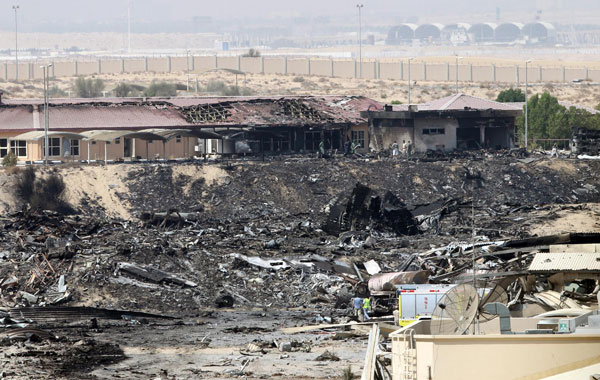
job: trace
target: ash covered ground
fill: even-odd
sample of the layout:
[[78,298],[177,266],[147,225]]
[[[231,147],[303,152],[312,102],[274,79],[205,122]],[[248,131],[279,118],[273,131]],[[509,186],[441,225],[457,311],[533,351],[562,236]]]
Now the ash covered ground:
[[[524,238],[543,233],[598,231],[599,163],[540,157],[522,160],[511,156],[478,154],[471,157],[448,157],[438,160],[317,159],[305,157],[289,157],[262,162],[234,161],[205,164],[152,164],[38,169],[39,175],[57,172],[67,183],[67,200],[76,211],[73,215],[27,210],[17,199],[0,220],[0,314],[18,323],[18,309],[36,307],[56,308],[21,317],[35,321],[30,326],[59,338],[39,337],[39,331],[3,341],[2,375],[7,378],[224,378],[239,377],[323,378],[340,377],[345,367],[360,371],[366,345],[364,337],[348,337],[341,343],[324,334],[284,335],[279,328],[326,322],[347,322],[350,315],[349,302],[355,291],[355,283],[346,276],[317,267],[285,265],[269,269],[250,263],[247,258],[260,258],[268,262],[304,260],[339,261],[360,265],[373,258],[385,271],[428,270],[435,276],[452,271],[443,260],[409,259],[413,254],[471,239],[472,227],[476,228],[477,241]],[[425,215],[413,236],[402,236],[373,226],[333,235],[323,230],[333,206],[351,195],[358,182],[380,195],[390,191],[408,211]],[[326,350],[334,350],[340,361],[318,362],[314,359]],[[10,193],[17,174],[3,175],[3,191]],[[282,353],[275,345],[282,341],[295,342],[293,351]],[[66,314],[57,307],[90,307]]]

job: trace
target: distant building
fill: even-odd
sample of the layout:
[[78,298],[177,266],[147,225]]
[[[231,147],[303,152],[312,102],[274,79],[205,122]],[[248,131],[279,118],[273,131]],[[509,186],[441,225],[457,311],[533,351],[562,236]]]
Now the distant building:
[[[184,158],[207,153],[235,154],[240,153],[263,153],[316,152],[322,140],[326,149],[342,151],[347,138],[352,139],[364,151],[368,146],[368,118],[360,116],[360,111],[383,108],[381,104],[368,98],[353,96],[282,96],[276,97],[219,97],[51,99],[49,110],[49,154],[51,160],[120,160],[161,158],[166,159]],[[36,99],[3,100],[0,96],[0,158],[13,151],[20,161],[38,161],[44,158],[44,118],[43,101]]]
[[369,118],[370,148],[377,151],[388,149],[395,140],[400,144],[404,141],[411,141],[416,152],[439,151],[452,151],[457,149],[508,148],[514,147],[516,118],[523,113],[522,108],[511,104],[502,103],[463,94],[458,94],[427,103],[415,105],[385,106],[384,110],[363,112],[362,115]]

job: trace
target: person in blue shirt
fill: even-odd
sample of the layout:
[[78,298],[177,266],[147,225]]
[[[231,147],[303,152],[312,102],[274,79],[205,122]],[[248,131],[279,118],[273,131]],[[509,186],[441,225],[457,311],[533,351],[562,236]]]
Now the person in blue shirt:
[[362,298],[357,296],[358,297],[353,298],[352,301],[354,310],[354,314],[361,323],[364,319],[364,315],[362,310],[363,308],[363,300]]

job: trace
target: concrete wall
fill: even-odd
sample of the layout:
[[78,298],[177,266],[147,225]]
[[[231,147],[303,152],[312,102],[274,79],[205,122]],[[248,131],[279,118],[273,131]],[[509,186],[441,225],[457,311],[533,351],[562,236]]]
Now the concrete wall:
[[295,75],[309,75],[309,60],[304,58],[293,58],[295,59],[290,58],[287,62],[287,73]]
[[262,71],[262,67],[263,57],[241,57],[240,64],[240,70],[249,73],[261,73]]
[[356,71],[355,60],[334,60],[334,77],[350,78],[354,78],[357,73]]
[[265,57],[264,59],[264,63],[265,73],[268,74],[284,74],[285,72],[285,58],[273,57]]
[[331,76],[332,62],[331,60],[315,59],[316,60],[311,60],[311,75],[322,76]]
[[[288,57],[286,70],[286,57],[260,57],[216,56],[189,56],[191,72],[199,73],[217,68],[238,69],[250,73],[259,73],[264,72],[268,74],[281,74],[331,76],[331,67],[333,66],[333,77],[354,78],[359,76],[359,63],[354,60],[345,59],[309,58]],[[75,60],[69,61],[55,61],[50,73],[56,77],[66,77],[78,75],[92,75],[97,73],[110,74],[125,72],[131,73],[147,71],[154,72],[183,72],[187,70],[186,55],[185,56],[161,57],[83,60],[75,64]],[[518,69],[513,65],[500,65],[486,64],[472,65],[461,61],[459,65],[459,81],[517,83],[517,70],[520,84],[525,82],[525,68],[523,63]],[[531,83],[571,81],[575,79],[589,79],[600,83],[600,67],[584,68],[543,67],[532,64],[529,68],[529,79]],[[363,79],[385,79],[408,80],[407,59],[385,59],[380,61],[363,60]],[[411,80],[448,81],[455,81],[456,65],[451,59],[448,63],[425,63],[414,60],[411,63]],[[41,63],[36,62],[32,63],[26,62],[19,65],[19,76],[21,80],[41,79],[38,68]],[[0,78],[6,80],[15,80],[15,63],[3,61],[0,65]]]
[[159,73],[164,72],[169,72],[169,61],[168,59],[160,58],[148,58],[148,71],[151,72],[155,72]]
[[[443,150],[450,151],[456,149],[456,130],[458,126],[457,120],[453,119],[415,119],[414,144],[414,148],[416,152],[425,152],[429,149],[435,151],[437,146],[443,146]],[[443,135],[424,135],[422,130],[428,128],[444,128],[445,132]]]
[[445,337],[417,336],[417,379],[429,379],[429,367],[431,367],[432,378],[440,380],[456,380],[484,378],[488,380],[531,379],[538,379],[600,362],[600,336],[571,335],[530,336],[526,335],[502,336],[451,336]]

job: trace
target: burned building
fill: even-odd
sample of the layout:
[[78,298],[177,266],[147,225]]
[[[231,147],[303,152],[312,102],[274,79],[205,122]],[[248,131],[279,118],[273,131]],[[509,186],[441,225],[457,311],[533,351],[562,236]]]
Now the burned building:
[[[317,151],[322,140],[327,150],[342,150],[346,139],[351,139],[362,149],[368,148],[367,129],[367,118],[360,115],[360,111],[382,108],[380,104],[367,98],[351,96],[282,96],[276,97],[229,97],[139,98],[61,99],[51,99],[49,106],[49,159],[58,160],[68,157],[74,160],[107,160],[159,158],[163,159],[184,158],[206,153],[229,154],[305,152]],[[37,161],[44,157],[45,117],[43,100],[16,99],[0,101],[0,157],[13,152],[20,161]]]
[[412,142],[415,152],[463,150],[469,149],[490,148],[494,149],[509,148],[514,147],[516,118],[522,114],[522,109],[515,105],[497,102],[462,94],[458,94],[427,103],[415,105],[385,106],[384,111],[374,110],[363,112],[364,116],[369,118],[370,148],[377,151],[388,149],[395,141],[401,144],[405,141]]

